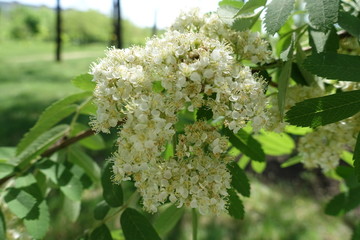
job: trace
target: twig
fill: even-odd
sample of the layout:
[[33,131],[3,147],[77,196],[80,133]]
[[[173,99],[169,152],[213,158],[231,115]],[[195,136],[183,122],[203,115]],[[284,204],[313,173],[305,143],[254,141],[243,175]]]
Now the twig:
[[70,138],[64,138],[62,139],[50,148],[43,153],[42,152],[41,157],[49,157],[54,153],[61,149],[65,148],[70,145],[83,139],[90,136],[94,135],[95,133],[93,130],[89,129],[82,132],[81,132],[75,136]]
[[[92,135],[96,133],[92,130],[90,129],[80,133],[73,137],[69,138],[63,138],[39,156],[43,157],[42,158],[46,157],[50,157],[51,155],[59,150],[64,148],[74,143]],[[15,173],[1,179],[0,180],[0,186],[5,183],[16,175]]]

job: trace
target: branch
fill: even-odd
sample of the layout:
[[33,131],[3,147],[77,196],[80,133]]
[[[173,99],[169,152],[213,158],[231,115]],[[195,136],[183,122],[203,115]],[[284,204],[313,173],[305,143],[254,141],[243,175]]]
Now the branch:
[[42,158],[47,157],[49,157],[54,153],[64,148],[87,137],[94,135],[95,133],[93,130],[89,129],[87,130],[86,130],[77,134],[76,136],[69,138],[64,137],[43,153],[40,155]]
[[[91,129],[89,129],[82,132],[81,132],[74,136],[70,138],[64,137],[61,139],[51,147],[44,152],[40,155],[41,158],[48,157],[49,157],[56,152],[67,147],[68,146],[81,140],[87,137],[94,135],[96,132]],[[0,180],[0,186],[16,175],[15,173],[1,179]],[[127,120],[125,117],[124,119],[118,122],[117,126],[123,125],[126,121]]]
[[[60,140],[47,150],[40,155],[42,158],[47,157],[49,157],[54,153],[72,144],[81,140],[94,134],[96,133],[93,130],[89,129],[88,130],[81,132],[75,136],[70,138],[67,138],[65,137]],[[0,180],[0,186],[12,178],[17,174],[14,173],[10,175],[1,179]]]

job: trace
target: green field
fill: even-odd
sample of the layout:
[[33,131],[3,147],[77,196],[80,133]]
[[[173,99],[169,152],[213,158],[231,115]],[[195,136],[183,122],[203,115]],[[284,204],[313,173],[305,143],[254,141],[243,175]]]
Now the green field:
[[55,48],[52,43],[40,42],[20,42],[0,42],[0,123],[2,127],[0,129],[0,146],[9,146],[16,145],[21,136],[34,124],[37,118],[44,108],[52,102],[78,90],[70,84],[72,78],[80,74],[88,72],[90,64],[104,55],[104,50],[108,47],[99,44],[95,45],[75,46],[64,46],[63,61],[59,63],[54,61],[54,52]]

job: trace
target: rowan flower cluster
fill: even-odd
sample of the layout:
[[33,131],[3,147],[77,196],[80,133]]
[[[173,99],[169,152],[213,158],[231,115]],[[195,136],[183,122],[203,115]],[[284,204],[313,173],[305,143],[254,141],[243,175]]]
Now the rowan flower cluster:
[[[288,111],[292,107],[298,102],[300,102],[310,98],[312,98],[324,96],[325,92],[320,87],[316,86],[307,86],[296,85],[290,86],[287,90],[286,99],[284,107],[284,112]],[[271,108],[268,110],[269,114],[269,119],[266,123],[265,129],[269,131],[282,132],[287,124],[286,122],[282,120],[280,115],[277,95],[272,95],[270,98],[270,102]]]
[[225,211],[226,204],[227,190],[230,186],[231,177],[225,165],[230,159],[226,156],[227,144],[227,138],[221,136],[216,129],[205,122],[200,121],[186,127],[184,134],[179,135],[178,142],[175,147],[175,155],[169,159],[165,160],[158,156],[154,157],[151,161],[146,161],[148,158],[137,159],[133,159],[128,155],[129,158],[124,158],[122,153],[137,150],[134,148],[128,148],[120,150],[124,145],[124,141],[120,140],[119,148],[119,152],[115,155],[113,160],[115,164],[114,170],[115,176],[115,180],[119,181],[123,180],[132,175],[136,186],[142,197],[145,210],[152,212],[156,212],[159,206],[168,200],[180,207],[184,205],[193,208],[198,208],[201,214],[218,214]]
[[[114,165],[114,181],[119,182],[133,179],[142,197],[144,208],[150,212],[156,212],[159,205],[168,200],[179,206],[184,205],[199,209],[202,214],[217,214],[226,211],[226,198],[231,178],[226,168],[227,159],[225,155],[228,141],[206,122],[199,121],[185,127],[185,133],[176,133],[175,125],[179,111],[188,111],[193,112],[200,108],[208,108],[213,112],[213,119],[222,117],[225,125],[235,133],[252,120],[254,129],[259,130],[267,119],[265,108],[267,104],[263,81],[252,75],[250,69],[239,64],[234,59],[232,49],[223,42],[208,37],[201,33],[169,31],[162,36],[149,39],[144,47],[133,47],[124,50],[108,49],[106,57],[92,67],[92,73],[97,84],[94,96],[98,108],[96,118],[92,122],[93,128],[98,131],[108,132],[110,127],[115,127],[119,122],[123,122],[117,143],[118,149],[112,158]],[[169,145],[174,151],[174,156],[169,159],[164,159],[164,152]]]
[[354,149],[357,135],[360,130],[360,115],[358,114],[342,121],[319,127],[312,132],[307,134],[300,139],[298,147],[299,154],[302,158],[302,161],[306,168],[310,168],[321,167],[324,172],[336,168],[339,163],[340,156],[345,149]]
[[211,38],[227,42],[232,47],[234,52],[240,60],[249,60],[256,64],[258,63],[263,64],[269,62],[271,59],[271,52],[269,49],[269,43],[261,38],[259,32],[252,32],[248,30],[247,31],[239,32],[232,29],[220,19],[216,13],[210,13],[205,15],[201,15],[198,9],[194,9],[188,12],[182,12],[173,24],[170,29],[182,32],[199,32]]

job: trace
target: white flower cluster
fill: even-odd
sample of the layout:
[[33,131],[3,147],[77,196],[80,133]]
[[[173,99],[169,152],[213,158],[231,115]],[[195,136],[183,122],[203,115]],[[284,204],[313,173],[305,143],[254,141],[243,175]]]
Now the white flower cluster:
[[[286,96],[286,100],[284,108],[284,112],[288,111],[292,107],[298,102],[300,102],[310,98],[312,98],[324,96],[325,92],[320,88],[316,86],[309,86],[293,85],[295,86],[290,86],[287,90]],[[270,101],[271,108],[268,110],[269,114],[269,119],[266,123],[265,129],[269,131],[283,132],[285,127],[287,123],[281,120],[278,104],[278,100],[277,95],[272,95]]]
[[[230,176],[226,169],[226,158],[223,156],[227,148],[227,139],[220,136],[216,129],[203,122],[197,122],[185,128],[185,134],[176,134],[175,125],[179,111],[186,110],[191,112],[202,107],[212,109],[214,119],[222,117],[226,126],[236,132],[251,120],[255,129],[259,130],[267,119],[265,108],[267,101],[263,91],[264,85],[263,81],[253,76],[249,68],[239,65],[232,56],[232,49],[216,39],[209,38],[201,33],[169,31],[161,37],[149,39],[144,47],[133,47],[125,50],[111,49],[107,51],[107,56],[92,67],[92,73],[97,84],[95,92],[95,102],[98,107],[96,118],[92,123],[94,130],[108,132],[110,127],[115,127],[119,121],[123,123],[117,144],[118,148],[112,159],[114,163],[114,180],[118,182],[133,179],[143,198],[144,209],[155,213],[158,206],[168,200],[180,206],[184,204],[197,209],[204,214],[209,213],[218,214],[225,210],[225,200],[230,183]],[[163,157],[164,149],[175,140],[179,142],[175,146],[174,157],[168,160]]]
[[170,29],[182,32],[199,32],[213,39],[217,39],[221,41],[226,41],[232,47],[234,52],[240,60],[250,60],[256,64],[258,63],[263,64],[269,62],[271,59],[271,52],[269,49],[269,43],[261,38],[258,32],[245,31],[239,32],[232,29],[222,21],[216,13],[210,13],[206,15],[201,15],[198,8],[191,11],[181,13],[172,25]]
[[141,149],[133,148],[120,151],[123,146],[122,142],[119,146],[119,152],[115,155],[113,160],[115,164],[114,168],[115,180],[120,181],[126,179],[126,176],[132,176],[135,181],[135,185],[143,198],[143,203],[145,210],[152,212],[156,212],[159,206],[168,200],[180,207],[183,205],[193,208],[197,208],[201,214],[217,214],[226,211],[226,204],[227,190],[230,186],[231,177],[226,167],[229,159],[226,155],[228,141],[217,132],[215,128],[204,122],[195,122],[194,124],[185,126],[185,134],[179,135],[175,150],[175,155],[169,159],[165,160],[159,156],[148,162],[146,156],[140,159],[124,158],[122,155],[124,151],[139,151],[135,154],[140,155]]
[[302,158],[302,161],[306,168],[310,168],[321,167],[324,172],[336,168],[339,162],[340,156],[343,151],[347,149],[354,149],[357,135],[360,130],[360,114],[358,114],[342,121],[319,127],[312,132],[306,135],[300,139],[298,147],[299,154]]

